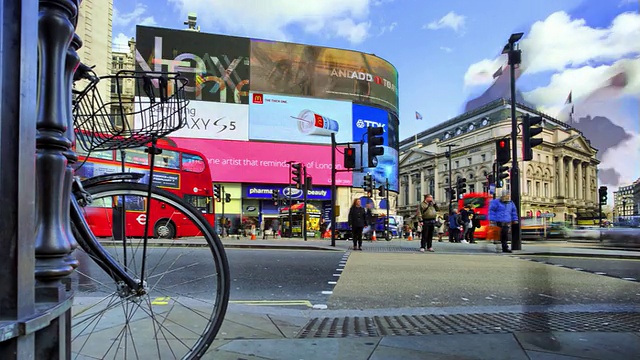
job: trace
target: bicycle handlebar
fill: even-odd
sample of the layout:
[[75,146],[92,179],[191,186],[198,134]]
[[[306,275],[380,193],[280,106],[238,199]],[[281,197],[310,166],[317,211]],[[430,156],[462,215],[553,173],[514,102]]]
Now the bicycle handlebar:
[[74,82],[80,80],[84,79],[88,80],[92,82],[98,82],[99,80],[95,73],[92,69],[94,68],[82,63],[79,63],[79,64],[74,74],[73,79]]

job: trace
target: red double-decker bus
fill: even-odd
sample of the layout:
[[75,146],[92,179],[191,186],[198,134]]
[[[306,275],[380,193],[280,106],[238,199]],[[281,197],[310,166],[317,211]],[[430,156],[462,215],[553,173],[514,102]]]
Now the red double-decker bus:
[[474,237],[480,239],[486,239],[489,225],[488,212],[489,208],[489,204],[492,199],[491,195],[487,193],[466,193],[458,202],[459,210],[462,210],[465,206],[470,205],[473,209],[480,222],[481,227],[475,230]]
[[[176,147],[167,141],[159,141],[157,146],[163,152],[155,157],[154,166],[154,185],[177,195],[184,199],[201,212],[213,227],[215,220],[211,173],[206,159],[201,153]],[[148,236],[159,238],[191,237],[200,235],[191,221],[187,220],[171,206],[165,206],[160,201],[151,201],[150,223]],[[86,219],[96,237],[112,237],[114,233],[114,214],[117,214],[122,203],[121,197],[95,199],[92,204],[84,208]],[[76,175],[83,179],[105,174],[122,172],[121,152],[117,150],[113,151],[92,151],[89,156],[78,147],[79,164],[85,163],[76,170]],[[126,237],[142,237],[146,220],[146,199],[135,196],[126,196]],[[146,174],[139,182],[148,183],[150,156],[141,148],[125,150],[125,171]]]

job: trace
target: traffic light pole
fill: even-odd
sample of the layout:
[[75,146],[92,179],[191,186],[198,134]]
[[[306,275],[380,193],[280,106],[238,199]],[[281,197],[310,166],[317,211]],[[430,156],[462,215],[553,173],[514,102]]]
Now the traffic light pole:
[[292,195],[291,197],[292,192],[291,190],[292,182],[291,177],[292,179],[292,167],[293,161],[288,161],[287,163],[289,166],[289,177],[288,196],[287,194],[288,202],[288,216],[289,222],[288,233],[289,237],[292,237],[292,208],[291,210],[292,204]]
[[303,190],[303,201],[304,205],[303,210],[302,229],[303,237],[304,241],[307,241],[307,205],[308,207],[307,200],[308,185],[307,176],[307,171],[306,166],[303,166],[303,177],[304,181]]
[[[510,39],[508,44],[509,48],[509,54],[508,52],[510,71],[510,82],[511,104],[511,148],[512,152],[511,185],[511,198],[516,208],[518,218],[519,220],[521,211],[520,197],[520,182],[518,162],[517,151],[517,133],[518,127],[516,111],[516,86],[515,71],[517,62],[519,59],[519,53],[516,49],[516,41]],[[521,250],[521,243],[520,222],[512,223],[512,250]]]
[[390,222],[389,224],[390,217],[389,219],[390,213],[390,208],[389,187],[389,181],[387,177],[385,180],[385,185],[386,205],[386,217],[385,230],[386,234],[385,235],[389,237],[384,240],[390,239],[392,235],[390,232]]
[[448,145],[443,145],[448,148],[447,149],[448,153],[448,157],[449,187],[448,195],[449,199],[449,211],[448,215],[452,214],[452,203],[454,199],[454,196],[452,196],[453,191],[452,170],[452,150],[451,152],[452,147],[459,146],[456,144],[446,144]]
[[225,216],[225,191],[225,187],[221,185],[221,194],[220,192],[222,205],[221,208],[221,222],[220,220],[221,227],[221,231],[224,236],[225,232],[225,226],[226,224],[224,214]]

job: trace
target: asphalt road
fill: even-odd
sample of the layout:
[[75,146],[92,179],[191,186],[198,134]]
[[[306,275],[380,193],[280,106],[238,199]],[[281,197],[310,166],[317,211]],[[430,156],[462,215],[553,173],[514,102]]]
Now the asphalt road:
[[350,255],[343,275],[340,279],[329,302],[329,308],[340,309],[362,309],[475,306],[535,305],[639,304],[640,300],[640,283],[540,263],[497,254],[472,255],[433,253],[376,253],[358,252]]
[[624,278],[640,280],[640,259],[617,259],[607,258],[601,259],[595,258],[559,256],[522,256],[520,257],[540,262],[546,263],[551,266],[560,265],[573,269],[580,269],[589,272],[624,279]]
[[[328,283],[338,279],[334,276],[344,253],[339,251],[274,250],[227,249],[231,276],[230,298],[232,302],[241,304],[302,307],[306,308],[318,304],[326,304],[329,295],[321,292],[333,290],[334,285]],[[157,296],[188,295],[197,298],[211,296],[214,270],[209,249],[197,247],[177,247],[175,248],[149,248],[148,257],[149,287],[156,287],[162,294]],[[98,296],[112,293],[114,288],[113,281],[93,262],[78,254],[82,264],[73,276],[78,296]],[[123,260],[122,254],[113,255],[118,259]],[[140,265],[140,255],[135,264]],[[83,286],[76,286],[80,280]],[[89,275],[84,277],[79,273]]]

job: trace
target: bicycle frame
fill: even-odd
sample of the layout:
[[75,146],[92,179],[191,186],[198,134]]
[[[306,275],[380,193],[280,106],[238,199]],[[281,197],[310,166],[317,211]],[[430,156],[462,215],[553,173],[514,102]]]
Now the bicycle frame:
[[[71,199],[71,221],[73,232],[77,242],[87,254],[91,256],[93,261],[109,275],[116,283],[123,282],[130,289],[137,293],[144,289],[144,285],[141,279],[137,279],[128,274],[108,252],[104,251],[102,245],[97,241],[84,216],[77,198],[82,196],[82,186],[78,189],[74,189]],[[116,173],[112,174],[104,175],[88,179],[81,183],[89,186],[107,182],[134,180],[138,179],[144,174],[130,173]]]

